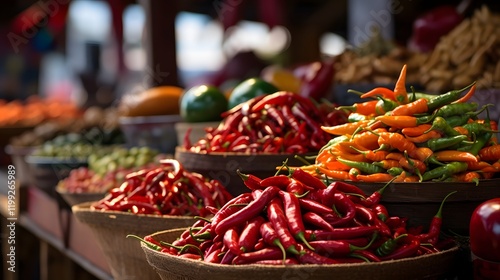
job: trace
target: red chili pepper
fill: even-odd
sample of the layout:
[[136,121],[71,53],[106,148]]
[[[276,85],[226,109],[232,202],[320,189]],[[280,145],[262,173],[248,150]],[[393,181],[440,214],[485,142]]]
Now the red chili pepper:
[[339,262],[335,260],[321,255],[316,253],[305,247],[300,244],[299,243],[298,247],[301,251],[301,253],[298,257],[299,262],[302,264],[338,264]]
[[287,251],[291,253],[296,255],[301,254],[297,250],[297,243],[288,228],[287,218],[285,214],[281,205],[280,199],[276,198],[271,200],[267,207],[267,213],[269,221],[271,222],[278,236],[281,243],[285,249]]
[[311,236],[311,240],[334,240],[345,239],[356,238],[360,237],[369,236],[378,231],[378,228],[374,226],[355,226],[357,227],[336,228],[335,227],[333,231],[317,230],[312,231]]
[[314,200],[309,199],[305,198],[300,198],[302,199],[299,199],[300,206],[306,210],[311,211],[318,214],[334,214],[334,211],[330,208]]
[[311,245],[317,253],[330,257],[344,257],[348,255],[354,251],[361,250],[365,250],[372,245],[374,239],[373,237],[371,242],[362,247],[355,246],[343,240],[329,240],[311,241]]
[[356,217],[366,221],[368,223],[377,227],[379,232],[384,236],[388,236],[389,237],[391,236],[391,232],[388,226],[384,223],[369,209],[361,205],[355,205],[356,211]]
[[313,212],[308,212],[303,215],[304,221],[312,225],[320,228],[321,229],[329,231],[333,231],[334,229],[328,222],[323,219],[323,217]]
[[183,172],[184,177],[188,179],[189,180],[189,184],[200,193],[202,199],[205,206],[215,206],[215,202],[212,197],[212,194],[206,185],[205,182],[198,177],[193,175],[193,173],[187,172]]
[[428,233],[422,234],[417,235],[417,238],[423,243],[429,243],[434,245],[437,243],[439,235],[441,230],[442,222],[442,210],[445,202],[448,197],[457,192],[455,191],[450,193],[449,193],[443,200],[437,212],[433,218],[430,224],[428,231]]
[[154,214],[161,215],[160,211],[159,210],[156,206],[146,202],[134,201],[124,201],[118,205],[117,208],[118,211],[125,211],[130,210],[132,213],[137,214],[141,213],[148,214]]
[[283,204],[284,212],[287,224],[291,234],[297,239],[303,242],[307,247],[311,248],[306,239],[304,235],[305,228],[302,220],[302,216],[300,208],[300,203],[298,198],[293,194],[284,191],[280,191],[279,195]]
[[268,177],[260,181],[260,186],[263,188],[271,186],[275,186],[283,190],[287,188],[292,182],[291,178],[285,175],[278,175],[274,176]]
[[260,182],[263,180],[258,177],[254,175],[241,173],[239,169],[236,170],[236,171],[239,176],[241,177],[244,182],[245,186],[247,186],[250,190],[263,189],[260,185]]
[[353,220],[355,216],[356,212],[356,208],[354,202],[350,200],[346,194],[338,192],[334,192],[333,188],[328,187],[323,194],[321,201],[324,205],[329,206],[336,209],[336,211],[342,211],[343,216],[339,218],[339,219],[332,223],[333,226],[343,225]]
[[371,262],[379,262],[383,261],[370,250],[359,250],[354,253],[350,255],[352,256],[357,255],[365,258]]
[[231,215],[218,223],[215,227],[215,232],[218,234],[222,234],[228,229],[234,226],[239,225],[248,220],[258,215],[267,205],[279,192],[279,188],[271,186],[265,189],[259,197],[251,202],[246,206],[242,209]]
[[268,107],[272,108],[276,107],[272,105],[284,105],[293,104],[297,102],[298,101],[296,92],[294,93],[286,91],[281,91],[270,95],[268,95],[263,98],[258,102],[253,105],[251,109],[253,112],[257,112],[262,110]]
[[224,255],[221,260],[220,264],[230,264],[232,263],[234,259],[237,255],[233,253],[230,251],[226,251]]
[[239,246],[238,242],[239,238],[237,230],[234,228],[229,228],[224,234],[223,241],[224,245],[228,248],[229,251],[236,255],[238,255],[242,253],[242,251]]
[[303,195],[306,191],[306,187],[303,184],[292,178],[290,184],[286,187],[286,191],[294,194],[299,196]]
[[[227,202],[214,216],[212,219],[212,223],[211,223],[214,228],[218,225],[219,222],[225,219],[231,215],[239,211],[239,210],[244,207],[240,205],[250,203],[252,200],[252,195],[248,193],[244,193]],[[235,206],[238,205],[240,206]]]
[[362,204],[367,207],[371,207],[375,205],[380,203],[381,198],[384,191],[390,184],[394,180],[390,180],[392,181],[387,182],[383,187],[377,190],[363,200],[361,200],[361,204]]
[[274,246],[278,247],[281,251],[283,260],[286,258],[286,251],[280,239],[278,234],[274,228],[271,222],[266,222],[261,225],[260,230],[261,235],[263,238],[264,242],[272,246]]
[[382,222],[384,222],[388,219],[389,215],[388,211],[384,205],[380,204],[377,204],[371,208],[377,216]]
[[252,251],[257,243],[259,238],[260,229],[261,225],[265,222],[264,217],[258,216],[248,222],[242,231],[240,235],[238,244],[241,251],[246,252]]
[[286,123],[295,131],[300,131],[300,126],[298,121],[292,112],[291,108],[288,106],[282,106],[281,109]]
[[364,197],[365,195],[365,193],[358,187],[352,184],[347,183],[340,181],[335,181],[329,185],[330,188],[330,185],[333,189],[344,193],[348,193],[357,194]]
[[293,178],[298,181],[305,185],[307,187],[314,189],[326,189],[326,185],[319,179],[299,168],[293,170],[292,177]]
[[234,258],[233,263],[234,264],[247,264],[252,263],[263,260],[278,260],[282,262],[283,262],[283,253],[279,248],[273,247],[269,247],[261,250],[245,253],[243,253]]
[[276,122],[277,126],[280,128],[284,128],[285,126],[285,122],[284,117],[281,111],[276,108],[277,107],[270,107],[266,108],[267,112],[267,114],[269,117],[271,119]]

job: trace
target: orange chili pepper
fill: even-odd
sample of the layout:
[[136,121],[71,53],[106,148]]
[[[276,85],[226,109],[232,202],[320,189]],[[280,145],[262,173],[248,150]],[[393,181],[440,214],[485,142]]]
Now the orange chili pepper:
[[373,164],[381,167],[387,170],[393,167],[400,167],[399,160],[389,159],[385,159],[377,162],[373,162]]
[[405,137],[409,140],[414,143],[424,143],[431,139],[441,138],[441,133],[436,130],[432,130],[428,132],[419,136],[413,137]]
[[467,162],[471,161],[473,162],[477,162],[478,160],[476,156],[468,152],[455,150],[443,150],[434,153],[434,157],[439,161],[443,161],[448,162],[452,161],[463,162]]
[[389,153],[388,151],[380,150],[376,151],[368,150],[362,150],[358,149],[353,146],[351,146],[351,149],[355,150],[364,156],[368,160],[377,162],[385,159],[386,157]]
[[500,145],[493,145],[491,146],[485,147],[480,150],[478,154],[481,160],[486,161],[496,161],[500,160]]
[[427,124],[422,124],[415,127],[407,127],[402,129],[401,132],[406,136],[414,137],[419,136],[423,134],[432,127],[432,126],[433,125],[425,123]]
[[423,123],[419,123],[418,118],[411,116],[397,116],[381,115],[383,116],[379,116],[375,117],[375,120],[379,120],[380,121],[384,124],[391,127],[392,128],[401,129],[409,127],[415,127]]
[[381,146],[385,144],[397,149],[402,152],[406,152],[411,155],[417,148],[415,144],[412,142],[408,140],[401,134],[397,133],[392,133],[388,132],[386,133],[381,133],[378,140],[378,144]]
[[390,112],[390,115],[395,116],[412,116],[416,114],[425,113],[429,110],[427,105],[428,101],[429,100],[422,98],[407,104],[400,105],[394,109]]
[[339,162],[335,160],[331,161],[323,164],[324,165],[321,165],[330,170],[348,171],[351,167],[348,166],[343,163]]
[[404,180],[404,182],[419,182],[420,180],[418,176],[413,175],[411,176],[407,176]]
[[471,161],[467,162],[468,168],[466,169],[474,171],[479,170],[483,170],[481,169],[487,168],[492,166],[491,164],[485,161],[479,160],[481,161],[474,162],[476,161]]
[[476,84],[474,84],[465,95],[457,100],[452,102],[453,103],[462,103],[466,102],[475,94]]
[[398,152],[393,152],[389,153],[386,157],[386,160],[394,160],[398,161],[402,158],[404,158],[404,155],[402,153]]
[[[365,93],[360,95],[360,98],[367,98],[371,97],[380,96],[383,98],[388,99],[394,101],[396,101],[395,95],[394,91],[385,87],[377,87]],[[348,90],[348,92],[352,92],[359,93],[357,92],[352,90]]]
[[467,135],[467,136],[469,135],[469,131],[465,128],[461,126],[455,126],[457,127],[452,128],[460,134],[463,135]]
[[379,100],[374,100],[370,101],[363,102],[357,103],[355,103],[351,106],[340,106],[335,109],[341,110],[342,109],[346,110],[367,116],[376,114],[376,108],[378,101]]
[[379,147],[378,142],[378,137],[380,136],[376,135],[381,132],[386,132],[388,131],[384,128],[377,128],[372,131],[368,131],[356,134],[352,137],[351,142],[355,145],[366,148],[367,149],[373,150],[378,148]]
[[356,178],[358,181],[369,182],[374,182],[372,183],[381,182],[387,182],[393,179],[394,177],[391,175],[387,173],[373,173],[375,174],[361,175],[361,174],[356,176]]
[[358,122],[350,123],[346,123],[338,125],[328,127],[326,126],[321,126],[321,129],[326,132],[330,134],[337,135],[351,135],[360,127],[365,127],[370,124],[373,120],[363,120]]
[[416,173],[415,170],[417,168],[421,175],[422,174],[426,171],[427,167],[425,163],[419,160],[415,159],[410,159],[402,158],[401,160],[400,158],[399,164],[406,170],[411,172],[412,173]]
[[318,171],[328,177],[333,179],[344,180],[348,180],[349,178],[349,174],[347,171],[331,170],[325,168],[320,166],[317,166]]
[[407,66],[408,65],[404,64],[400,73],[400,75],[397,81],[396,82],[394,90],[394,95],[395,101],[396,101],[401,104],[407,104],[408,102],[408,94],[406,88],[406,80]]

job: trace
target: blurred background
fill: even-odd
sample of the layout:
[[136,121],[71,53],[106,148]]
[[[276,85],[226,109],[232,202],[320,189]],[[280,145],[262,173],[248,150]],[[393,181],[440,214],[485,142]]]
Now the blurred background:
[[[179,1],[141,0],[18,0],[4,6],[0,12],[1,35],[4,39],[0,45],[0,100],[24,99],[32,95],[53,96],[74,101],[81,105],[92,104],[109,105],[124,93],[153,85],[169,84],[185,87],[207,81],[219,85],[236,78],[254,75],[267,65],[274,64],[289,66],[317,60],[326,55],[331,56],[339,55],[350,45],[354,46],[362,44],[378,29],[384,38],[397,45],[408,46],[414,20],[425,12],[437,6],[436,1],[404,1],[378,0],[369,2],[357,0],[343,1],[299,0],[289,1],[201,0]],[[498,1],[440,1],[439,5],[462,5],[465,15],[485,3],[493,12],[499,9]]]

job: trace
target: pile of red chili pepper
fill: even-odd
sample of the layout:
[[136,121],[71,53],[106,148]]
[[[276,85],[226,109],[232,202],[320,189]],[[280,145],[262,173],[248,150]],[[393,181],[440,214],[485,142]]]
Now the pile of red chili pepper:
[[183,145],[188,150],[198,153],[227,152],[250,153],[293,153],[300,154],[310,152],[316,152],[330,140],[330,135],[322,130],[320,126],[329,126],[347,122],[347,113],[337,110],[325,103],[317,105],[312,100],[291,92],[281,91],[268,95],[261,95],[239,105],[223,114],[224,119],[217,128],[209,128],[204,138],[191,145],[187,136]]
[[109,191],[106,197],[94,203],[91,208],[104,211],[117,211],[130,212],[136,214],[171,215],[184,216],[198,216],[205,217],[211,214],[205,207],[209,207],[217,209],[221,207],[229,201],[233,197],[218,180],[213,179],[209,180],[200,174],[186,171],[178,161],[173,159],[164,159],[160,161],[160,166],[152,168],[145,168],[138,171],[127,174],[124,181],[120,187],[114,188]]
[[491,178],[500,170],[500,146],[495,135],[498,131],[497,123],[489,118],[483,119],[478,118],[479,114],[488,109],[489,104],[479,108],[477,103],[467,102],[475,92],[475,82],[463,89],[450,91],[439,95],[420,93],[407,93],[405,84],[406,66],[404,66],[394,89],[378,87],[368,92],[361,94],[361,98],[376,98],[376,99],[337,108],[350,111],[347,123],[328,127],[323,125],[322,130],[336,136],[320,150],[313,165],[307,165],[302,168],[312,174],[333,179],[372,182],[387,182],[395,178],[395,182],[451,181],[460,182],[474,182],[478,184],[479,180]]
[[440,232],[442,221],[441,213],[445,198],[428,228],[407,226],[407,218],[389,215],[388,211],[380,202],[383,188],[367,196],[360,188],[351,184],[337,181],[327,186],[319,179],[300,169],[290,170],[290,175],[277,175],[261,179],[253,175],[240,174],[251,192],[241,194],[230,201],[219,210],[208,208],[212,210],[214,215],[211,220],[200,219],[182,233],[179,238],[171,243],[160,241],[148,236],[141,240],[152,249],[183,258],[202,260],[210,263],[242,265],[247,264],[285,265],[294,264],[330,264],[376,262],[406,258],[435,253],[453,247],[455,243],[452,239],[440,239]]

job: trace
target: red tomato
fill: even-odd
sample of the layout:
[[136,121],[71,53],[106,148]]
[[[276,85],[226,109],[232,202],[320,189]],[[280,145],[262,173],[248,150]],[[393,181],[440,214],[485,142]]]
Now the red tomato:
[[470,236],[470,248],[473,254],[480,258],[490,261],[496,262],[500,262],[500,198],[495,198],[484,202],[475,209],[471,217],[469,232]]

